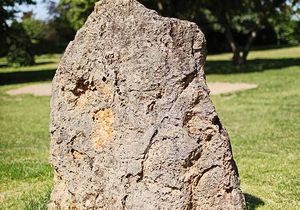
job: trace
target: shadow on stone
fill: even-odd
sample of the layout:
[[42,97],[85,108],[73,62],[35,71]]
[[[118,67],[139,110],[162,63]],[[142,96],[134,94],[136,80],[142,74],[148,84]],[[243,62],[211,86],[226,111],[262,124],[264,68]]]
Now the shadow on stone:
[[257,197],[249,194],[248,193],[244,193],[245,198],[246,202],[247,210],[254,210],[260,206],[263,206],[265,204],[264,201]]

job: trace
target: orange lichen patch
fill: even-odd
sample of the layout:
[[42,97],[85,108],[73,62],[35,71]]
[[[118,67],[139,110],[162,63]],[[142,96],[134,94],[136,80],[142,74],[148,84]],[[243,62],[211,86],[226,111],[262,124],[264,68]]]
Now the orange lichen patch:
[[90,99],[93,93],[93,91],[91,90],[87,90],[85,93],[79,96],[74,95],[71,91],[65,91],[63,92],[63,96],[66,100],[68,104],[68,107],[71,109],[75,107],[82,108],[89,104],[90,103]]
[[90,97],[92,96],[93,92],[92,90],[88,90],[78,98],[77,101],[76,105],[79,107],[84,107],[90,103]]
[[199,126],[198,126],[201,122],[202,121],[201,118],[194,113],[190,112],[186,113],[186,115],[184,119],[184,125],[186,125],[186,128],[187,126],[189,132],[193,134],[200,134]]
[[77,204],[74,200],[70,205],[69,209],[72,210],[79,210],[78,206],[77,208]]
[[216,130],[215,126],[211,124],[212,123],[204,119],[200,119],[202,118],[196,114],[191,113],[187,113],[187,115],[184,121],[186,121],[184,123],[189,133],[195,136],[197,136],[202,140],[208,141],[216,134]]
[[111,98],[113,96],[113,92],[110,87],[106,84],[102,84],[102,85],[97,86],[97,88],[93,90],[86,90],[84,94],[80,95],[77,99],[76,103],[77,107],[84,107],[90,104],[92,98],[95,93],[96,90],[99,91],[100,94],[107,99]]
[[106,142],[112,139],[113,137],[114,132],[113,128],[114,116],[113,112],[111,108],[107,108],[109,109],[100,110],[94,113],[93,118],[95,123],[94,125],[93,132],[92,136],[95,143],[95,147],[98,149]]
[[73,157],[76,159],[81,159],[83,156],[83,154],[75,150],[75,151],[72,152]]
[[95,93],[95,91],[98,91],[101,95],[103,97],[106,99],[111,99],[111,98],[113,95],[113,93],[110,87],[106,84],[102,84],[98,86],[97,87],[97,88],[93,90],[86,90],[84,94],[83,94],[78,97],[76,105],[80,108],[80,107],[84,107],[88,105],[92,102],[92,98]]
[[77,98],[71,91],[64,91],[62,92],[63,96],[68,103],[71,104],[75,103],[75,102]]
[[102,84],[98,86],[97,87],[97,91],[98,89],[100,93],[107,96],[111,96],[113,93],[111,89],[108,85],[104,83],[105,84]]
[[113,92],[109,85],[105,83],[96,86],[94,85],[83,85],[83,81],[82,83],[77,84],[76,89],[69,91],[63,91],[63,95],[69,105],[70,110],[71,109],[75,107],[81,109],[79,108],[84,108],[92,103],[95,97],[102,97],[104,101],[111,100],[113,96]]

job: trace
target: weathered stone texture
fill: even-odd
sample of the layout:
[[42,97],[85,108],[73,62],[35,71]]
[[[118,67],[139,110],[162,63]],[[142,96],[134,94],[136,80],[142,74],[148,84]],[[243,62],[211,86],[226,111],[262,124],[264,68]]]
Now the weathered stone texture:
[[51,106],[51,161],[55,170],[55,184],[51,197],[50,209],[105,209],[109,210],[130,209],[137,210],[168,209],[232,209],[236,210],[244,208],[244,199],[239,186],[239,180],[232,154],[228,134],[221,124],[209,96],[209,91],[206,84],[203,68],[206,53],[204,35],[194,23],[159,16],[156,12],[149,10],[134,0],[103,0],[96,5],[95,10],[67,48],[54,78]]

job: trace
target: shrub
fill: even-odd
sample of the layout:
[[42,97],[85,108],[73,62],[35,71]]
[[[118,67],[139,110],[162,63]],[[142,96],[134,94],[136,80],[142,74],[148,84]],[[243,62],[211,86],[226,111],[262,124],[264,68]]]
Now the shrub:
[[34,64],[34,56],[31,49],[32,45],[30,38],[24,29],[22,24],[17,22],[13,22],[10,28],[10,34],[8,38],[8,48],[7,61],[9,65],[14,66],[26,66]]

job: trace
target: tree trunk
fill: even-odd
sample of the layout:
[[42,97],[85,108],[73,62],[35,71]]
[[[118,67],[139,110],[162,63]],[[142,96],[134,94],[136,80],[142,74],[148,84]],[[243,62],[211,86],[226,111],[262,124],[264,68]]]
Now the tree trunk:
[[244,49],[239,49],[234,41],[233,37],[231,37],[231,31],[227,34],[226,30],[225,29],[225,34],[230,44],[233,54],[232,63],[235,65],[242,65],[246,63],[247,59],[247,57],[251,48],[252,44],[255,39],[257,34],[256,31],[252,31],[249,36],[246,45],[242,48]]
[[257,34],[256,31],[252,31],[249,36],[247,42],[246,46],[244,48],[242,57],[244,61],[245,62],[249,53],[251,46],[256,37]]
[[162,0],[157,0],[157,7],[161,14],[163,12],[164,8]]
[[[228,42],[233,53],[232,62],[233,65],[240,65],[244,63],[243,56],[241,56],[241,51],[235,40],[233,36],[232,31],[229,24],[227,16],[225,12],[221,10],[219,10],[215,13],[219,20],[222,26],[224,27],[225,31],[225,36]],[[219,8],[221,8],[220,6]]]
[[243,65],[246,61],[242,55],[241,57],[241,51],[238,50],[236,53],[235,51],[232,59],[232,64],[235,65]]
[[251,32],[249,36],[246,44],[243,48],[239,46],[238,45],[235,40],[233,36],[232,32],[226,11],[222,10],[222,6],[219,4],[217,8],[214,13],[218,19],[221,25],[224,27],[225,31],[225,36],[228,42],[233,53],[232,62],[233,65],[241,65],[245,64],[248,55],[252,44],[256,37],[257,33],[256,34],[257,29],[255,29]]
[[230,25],[224,24],[225,30],[225,34],[227,41],[228,41],[233,53],[232,62],[233,65],[239,65],[244,64],[245,61],[243,56],[241,56],[241,51],[238,46],[232,34],[232,32],[229,26]]

